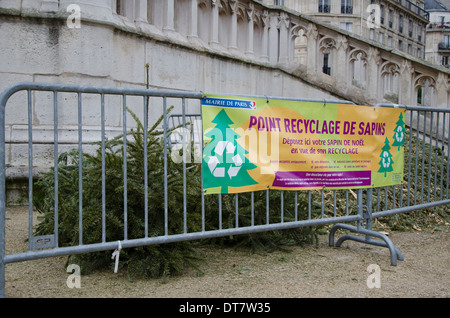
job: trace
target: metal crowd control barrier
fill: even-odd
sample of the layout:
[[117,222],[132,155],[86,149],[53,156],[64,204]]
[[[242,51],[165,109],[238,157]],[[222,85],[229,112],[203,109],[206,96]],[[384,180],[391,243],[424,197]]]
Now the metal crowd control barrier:
[[[4,90],[0,97],[0,297],[5,297],[5,264],[42,258],[118,249],[119,245],[124,248],[252,233],[328,224],[334,224],[329,235],[329,246],[339,246],[347,239],[389,248],[392,266],[404,257],[387,236],[372,229],[372,219],[420,209],[450,204],[449,191],[450,149],[448,145],[450,126],[450,109],[391,105],[376,105],[380,107],[402,107],[407,109],[405,120],[410,132],[409,144],[405,144],[406,177],[403,184],[391,187],[352,190],[284,191],[265,190],[259,193],[250,193],[251,208],[249,224],[239,225],[240,199],[247,194],[232,195],[234,213],[237,221],[233,224],[223,224],[224,195],[216,195],[217,204],[212,208],[218,225],[213,229],[205,229],[205,212],[211,206],[206,206],[201,185],[198,190],[201,194],[201,229],[190,232],[187,225],[189,212],[187,204],[186,163],[183,159],[183,231],[179,233],[169,233],[167,225],[171,217],[168,210],[168,161],[170,157],[170,147],[185,140],[169,139],[169,126],[186,127],[188,121],[200,119],[201,114],[191,112],[192,107],[199,112],[202,93],[192,92],[96,87],[53,84],[21,83]],[[72,116],[78,122],[72,126],[73,133],[78,137],[78,144],[70,145],[82,153],[88,144],[83,135],[88,128],[82,122],[89,119],[83,118],[83,105],[87,104],[90,109],[97,107],[99,115],[97,124],[100,128],[100,147],[102,155],[102,200],[101,204],[102,226],[102,240],[96,243],[85,244],[83,240],[83,204],[79,203],[78,216],[79,242],[72,246],[59,247],[58,226],[59,201],[54,199],[54,234],[36,237],[33,233],[33,179],[37,173],[34,167],[35,139],[42,138],[34,134],[34,118],[40,107],[45,108],[53,110],[53,121],[50,126],[53,134],[53,172],[55,188],[54,198],[58,198],[58,155],[67,142],[61,135],[59,124],[62,106],[68,100],[73,102]],[[135,112],[150,120],[144,120],[144,131],[149,130],[148,122],[163,114],[164,162],[164,187],[161,199],[164,203],[164,235],[150,236],[151,227],[145,222],[145,232],[141,238],[128,238],[127,181],[127,160],[123,166],[124,181],[123,188],[123,238],[109,242],[106,238],[106,195],[105,174],[108,168],[105,163],[105,141],[108,128],[105,121],[115,114],[122,114],[121,128],[116,133],[123,133],[123,157],[127,158],[127,133],[132,125],[127,122],[127,110],[133,103]],[[28,250],[18,253],[8,253],[5,246],[6,200],[7,169],[14,166],[14,162],[6,162],[7,154],[6,147],[11,147],[10,136],[12,129],[6,121],[8,100],[17,94],[21,95],[14,101],[16,117],[18,110],[27,114],[22,121],[27,140],[23,142],[28,150],[27,166],[29,223],[28,228]],[[145,189],[144,212],[147,220],[149,205],[147,193],[149,188],[148,174],[142,177]],[[344,235],[335,243],[335,234],[341,228],[364,236]],[[275,205],[280,214],[275,218],[268,214],[273,207],[272,195],[276,192],[278,201]],[[291,219],[284,214],[288,201],[294,203],[294,215]],[[254,205],[256,195],[265,196],[265,207]],[[180,112],[168,116],[166,110],[172,102]],[[255,219],[256,211],[265,210],[266,216],[263,221]],[[147,147],[145,142],[142,160],[147,168]],[[78,187],[80,203],[83,193],[83,182],[79,181]],[[318,100],[325,103],[350,103],[345,101]],[[82,172],[80,160],[78,172],[81,181]],[[356,227],[343,223],[356,222]],[[426,157],[430,160],[426,168],[425,161]],[[285,99],[274,97],[266,97],[272,99]]]

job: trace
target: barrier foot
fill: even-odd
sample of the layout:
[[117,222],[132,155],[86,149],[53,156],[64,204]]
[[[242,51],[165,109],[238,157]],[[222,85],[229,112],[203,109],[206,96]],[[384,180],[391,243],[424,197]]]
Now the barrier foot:
[[[389,248],[390,252],[391,263],[392,267],[397,265],[397,260],[403,261],[404,260],[403,256],[401,252],[385,234],[374,231],[345,224],[337,224],[332,227],[329,236],[329,246],[340,247],[342,243],[346,240],[352,240],[363,243]],[[337,240],[336,244],[334,244],[334,238],[335,232],[340,228],[345,229],[354,232],[366,235],[365,238],[353,235],[345,235],[341,237]],[[376,237],[381,239],[383,241],[377,240],[373,240],[370,236]]]

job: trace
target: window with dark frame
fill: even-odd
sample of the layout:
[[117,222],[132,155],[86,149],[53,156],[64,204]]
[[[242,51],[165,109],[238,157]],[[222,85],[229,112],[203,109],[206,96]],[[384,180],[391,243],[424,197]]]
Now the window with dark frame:
[[353,11],[352,0],[341,0],[341,13],[344,14],[353,14]]
[[329,66],[329,57],[330,59],[329,53],[324,53],[323,60],[323,73],[328,74],[326,75],[331,75],[331,68]]
[[121,7],[121,0],[116,0],[116,14],[121,15],[122,12]]
[[399,33],[403,33],[403,17],[401,14],[399,17]]
[[329,0],[319,0],[318,12],[321,13],[330,13],[330,9]]
[[389,20],[388,23],[390,28],[394,27],[393,26],[393,10],[389,10],[389,18],[388,16]]

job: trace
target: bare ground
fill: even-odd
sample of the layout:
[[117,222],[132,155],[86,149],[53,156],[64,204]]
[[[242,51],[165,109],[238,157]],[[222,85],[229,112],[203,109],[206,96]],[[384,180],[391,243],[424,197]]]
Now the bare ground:
[[[136,280],[130,281],[123,270],[116,274],[107,270],[81,276],[81,288],[69,288],[67,283],[70,273],[66,272],[66,257],[59,257],[14,263],[6,265],[6,298],[109,298],[113,297],[130,298],[313,298],[361,297],[366,298],[446,298],[450,296],[450,224],[444,224],[436,231],[426,230],[401,233],[390,233],[390,237],[403,254],[405,260],[399,262],[397,266],[391,266],[389,252],[387,248],[364,245],[353,241],[346,241],[341,248],[328,247],[328,236],[321,236],[318,247],[292,247],[290,253],[282,252],[268,253],[264,255],[254,254],[244,250],[203,248],[199,249],[206,259],[201,265],[204,275],[199,275],[193,271],[187,271],[184,275],[167,279]],[[26,207],[8,207],[6,216],[7,254],[25,251],[28,225]],[[369,276],[368,267],[371,263],[381,267],[380,288],[368,288],[367,281]]]

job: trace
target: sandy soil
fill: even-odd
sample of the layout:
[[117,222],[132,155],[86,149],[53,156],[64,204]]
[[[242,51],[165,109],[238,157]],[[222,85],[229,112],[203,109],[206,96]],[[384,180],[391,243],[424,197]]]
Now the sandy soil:
[[[420,298],[450,297],[450,225],[440,226],[440,231],[425,230],[402,233],[390,233],[390,237],[406,258],[395,266],[390,265],[389,249],[385,248],[365,245],[351,241],[346,241],[341,248],[333,248],[328,246],[327,236],[322,236],[318,247],[290,247],[291,253],[279,252],[268,253],[264,255],[254,254],[244,250],[204,248],[200,249],[206,260],[201,266],[205,275],[199,276],[195,271],[188,271],[182,276],[165,279],[141,280],[130,281],[125,272],[104,271],[81,276],[80,288],[69,288],[67,284],[70,273],[66,272],[66,257],[60,257],[15,263],[6,265],[6,298],[33,298],[108,298],[112,297],[155,298],[307,298],[315,297],[334,298],[340,297],[391,298],[415,297]],[[7,253],[22,251],[26,248],[27,226],[27,208],[10,206],[7,210],[6,226],[7,230]],[[373,263],[380,267],[380,288],[369,288],[367,282],[370,274],[367,267]]]

